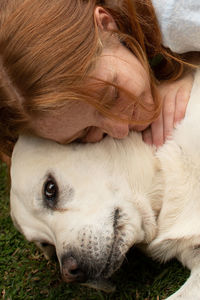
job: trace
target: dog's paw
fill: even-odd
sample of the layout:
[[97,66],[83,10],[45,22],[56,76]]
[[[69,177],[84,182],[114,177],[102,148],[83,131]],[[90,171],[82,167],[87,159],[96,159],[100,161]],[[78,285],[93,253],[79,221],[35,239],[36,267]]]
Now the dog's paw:
[[200,300],[200,292],[199,290],[193,291],[179,291],[181,290],[178,291],[174,294],[164,300]]

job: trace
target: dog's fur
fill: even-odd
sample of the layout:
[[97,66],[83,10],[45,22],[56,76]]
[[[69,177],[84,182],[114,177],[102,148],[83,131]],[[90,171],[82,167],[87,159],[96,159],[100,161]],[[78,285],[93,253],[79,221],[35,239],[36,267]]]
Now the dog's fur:
[[[28,240],[36,242],[40,248],[44,248],[44,242],[53,246],[46,247],[46,257],[50,255],[55,246],[61,269],[65,274],[65,262],[68,257],[73,258],[78,266],[84,273],[88,279],[97,280],[110,277],[115,270],[119,268],[129,248],[136,244],[142,245],[151,256],[162,261],[166,261],[175,257],[191,270],[191,275],[184,285],[168,299],[196,300],[200,298],[200,71],[196,73],[190,101],[185,118],[174,132],[173,138],[157,151],[143,142],[140,134],[133,133],[125,140],[115,140],[108,137],[98,144],[74,144],[62,146],[52,142],[26,136],[20,138],[13,152],[11,174],[12,181],[11,196],[11,214],[15,224]],[[50,186],[50,197],[44,193]],[[51,191],[53,183],[54,197],[51,198]]]

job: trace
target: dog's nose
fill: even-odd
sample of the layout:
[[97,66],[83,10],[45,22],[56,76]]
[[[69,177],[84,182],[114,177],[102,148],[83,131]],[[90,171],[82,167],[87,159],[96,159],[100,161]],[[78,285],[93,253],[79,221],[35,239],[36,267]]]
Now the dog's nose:
[[64,281],[69,282],[82,282],[82,283],[86,281],[86,274],[81,269],[78,265],[77,260],[72,256],[67,257],[63,258],[62,263],[62,274]]

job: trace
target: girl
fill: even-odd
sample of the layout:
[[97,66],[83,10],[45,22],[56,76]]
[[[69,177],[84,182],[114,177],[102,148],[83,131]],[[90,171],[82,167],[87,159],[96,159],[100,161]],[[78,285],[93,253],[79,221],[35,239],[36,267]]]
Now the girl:
[[[184,116],[193,80],[192,75],[185,73],[183,57],[171,52],[165,39],[163,44],[162,37],[152,3],[148,0],[104,0],[1,0],[0,33],[0,151],[6,155],[11,156],[13,146],[20,133],[29,132],[62,143],[68,143],[77,139],[86,142],[98,142],[107,134],[115,138],[125,138],[131,130],[143,131],[143,137],[146,142],[153,143],[157,146],[161,145],[170,133],[175,123],[179,121]],[[159,7],[155,8],[159,14]]]

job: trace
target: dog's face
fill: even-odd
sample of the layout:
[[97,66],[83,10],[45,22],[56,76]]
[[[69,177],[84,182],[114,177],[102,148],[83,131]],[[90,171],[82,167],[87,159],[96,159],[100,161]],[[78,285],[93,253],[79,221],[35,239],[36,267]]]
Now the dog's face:
[[11,215],[15,224],[29,241],[33,241],[44,248],[49,244],[54,245],[63,276],[66,281],[77,281],[96,280],[109,277],[121,264],[127,251],[134,243],[138,243],[144,239],[144,232],[142,228],[142,219],[133,201],[133,192],[124,175],[127,170],[122,168],[120,173],[116,172],[116,165],[121,163],[112,157],[117,149],[112,148],[112,139],[106,142],[106,148],[99,145],[73,145],[62,146],[52,142],[30,137],[21,137],[15,148],[12,160],[11,176],[12,180],[11,197]]

